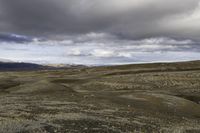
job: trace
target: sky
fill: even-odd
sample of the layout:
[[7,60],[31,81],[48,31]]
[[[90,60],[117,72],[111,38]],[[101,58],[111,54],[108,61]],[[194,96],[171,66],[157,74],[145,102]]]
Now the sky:
[[104,0],[0,0],[0,61],[6,61],[27,62],[43,64],[72,64],[95,65],[105,65],[124,64],[150,62],[167,62],[193,60],[200,60],[200,0],[116,0],[102,1]]

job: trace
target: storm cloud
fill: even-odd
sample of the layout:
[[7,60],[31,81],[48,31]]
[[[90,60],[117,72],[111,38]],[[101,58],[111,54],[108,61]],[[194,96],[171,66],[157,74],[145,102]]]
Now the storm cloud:
[[82,34],[92,32],[106,32],[128,38],[137,39],[162,36],[180,38],[199,39],[200,31],[200,26],[198,23],[200,19],[200,11],[199,0],[170,0],[166,1],[160,0],[111,0],[107,1],[97,0],[0,0],[1,9],[0,10],[0,30],[3,32],[9,32],[23,34],[28,34],[37,36],[41,35],[52,36],[60,34]]
[[0,0],[0,57],[6,59],[18,61],[24,61],[40,63],[64,63],[99,64],[118,64],[138,62],[165,61],[173,61],[199,59],[200,54],[200,0],[117,0],[111,0],[107,1],[99,0]]

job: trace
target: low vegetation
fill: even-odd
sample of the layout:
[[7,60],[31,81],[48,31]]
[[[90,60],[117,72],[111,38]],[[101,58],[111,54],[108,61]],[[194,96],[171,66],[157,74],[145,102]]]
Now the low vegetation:
[[122,133],[129,132],[138,133],[142,132],[147,133],[151,132],[160,133],[176,132],[185,133],[190,133],[200,132],[200,61],[193,61],[195,62],[146,64],[136,65],[113,66],[101,67],[79,67],[56,70],[47,70],[0,72],[0,132],[5,133],[40,133],[47,132],[51,133],[62,132],[81,133],[79,132],[91,133],[95,132],[108,133]]

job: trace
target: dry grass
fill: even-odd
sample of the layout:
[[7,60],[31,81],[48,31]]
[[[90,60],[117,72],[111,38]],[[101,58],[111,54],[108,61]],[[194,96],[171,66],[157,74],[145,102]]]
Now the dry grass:
[[124,66],[100,67],[82,68],[61,70],[20,72],[0,72],[0,132],[12,133],[15,132],[27,132],[34,133],[51,132],[49,133],[60,132],[116,132],[146,132],[153,132],[157,133],[168,132],[180,133],[189,132],[200,132],[200,62],[194,62],[162,64],[128,65]]

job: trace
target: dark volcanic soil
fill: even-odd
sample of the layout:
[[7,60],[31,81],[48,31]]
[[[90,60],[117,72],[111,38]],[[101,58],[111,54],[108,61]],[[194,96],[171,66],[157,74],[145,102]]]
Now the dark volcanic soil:
[[52,70],[17,72],[0,72],[0,133],[41,133],[45,132],[54,133],[81,133],[92,133],[96,132],[103,133],[139,133],[141,132],[148,133],[152,132],[157,133],[196,133],[200,133],[200,62],[194,62],[162,64],[164,63],[157,64],[131,65],[106,67],[78,68],[59,70]]

